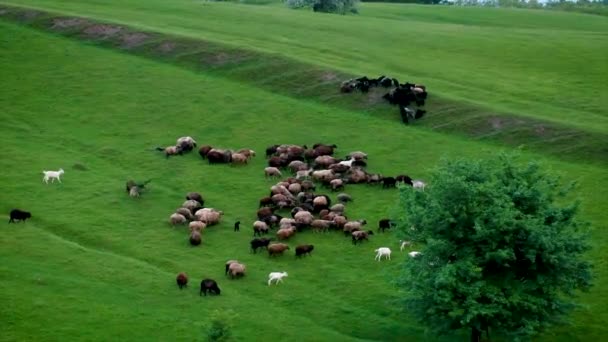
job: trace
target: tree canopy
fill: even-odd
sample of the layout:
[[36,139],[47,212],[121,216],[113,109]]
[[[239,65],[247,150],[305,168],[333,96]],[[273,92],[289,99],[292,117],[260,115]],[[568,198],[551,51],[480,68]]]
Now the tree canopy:
[[578,290],[587,290],[591,285],[591,265],[582,256],[590,248],[587,237],[588,224],[576,218],[579,204],[568,195],[574,187],[573,183],[563,187],[558,177],[542,170],[538,163],[520,164],[514,155],[502,154],[496,157],[484,160],[443,160],[433,174],[425,191],[417,191],[407,186],[401,186],[399,206],[399,229],[404,238],[412,242],[421,254],[404,262],[398,283],[405,293],[405,310],[416,317],[434,333],[446,333],[458,329],[471,329],[471,341],[479,341],[483,332],[497,332],[515,337],[530,336],[553,324],[560,322],[575,305],[572,299]]

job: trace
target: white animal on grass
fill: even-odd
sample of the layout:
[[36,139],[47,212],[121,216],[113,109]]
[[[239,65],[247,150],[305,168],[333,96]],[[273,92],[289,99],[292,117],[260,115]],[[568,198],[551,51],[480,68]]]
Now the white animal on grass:
[[350,159],[346,161],[342,161],[338,163],[341,165],[344,165],[348,167],[352,167],[352,163],[356,160],[353,158]]
[[413,180],[412,182],[414,190],[415,189],[421,189],[423,192],[426,185],[423,181],[417,180]]
[[384,255],[389,260],[391,260],[390,255],[391,255],[391,251],[390,248],[386,247],[381,247],[375,250],[376,254],[377,252],[375,259],[376,260],[380,261]]
[[64,174],[64,170],[62,168],[57,171],[42,171],[44,175],[43,180],[44,182],[48,184],[49,179],[53,181],[50,182],[54,182],[56,178],[61,184],[60,176],[63,174]]
[[413,258],[421,254],[420,252],[416,251],[411,251],[413,252],[409,252],[408,255]]
[[401,240],[400,243],[400,250],[403,251],[405,247],[412,245],[410,241]]
[[280,282],[282,282],[282,278],[286,277],[288,276],[287,272],[271,272],[269,275],[268,286],[270,286],[273,280],[275,280],[275,284],[277,284]]

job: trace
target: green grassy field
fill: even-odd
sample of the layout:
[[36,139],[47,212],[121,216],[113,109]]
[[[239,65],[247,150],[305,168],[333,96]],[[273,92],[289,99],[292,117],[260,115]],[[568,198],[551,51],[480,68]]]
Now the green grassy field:
[[[389,174],[405,172],[423,180],[441,156],[481,157],[497,152],[496,145],[413,127],[408,128],[367,113],[268,91],[230,78],[230,74],[207,73],[122,53],[0,21],[0,63],[3,67],[0,96],[2,132],[0,211],[7,212],[14,207],[30,209],[35,217],[23,225],[6,225],[0,237],[0,317],[2,324],[0,340],[200,340],[212,309],[231,309],[239,315],[234,332],[238,340],[281,340],[334,341],[365,340],[397,341],[435,340],[393,304],[399,293],[389,284],[392,267],[405,258],[400,254],[390,263],[375,263],[373,249],[385,245],[397,250],[397,237],[392,233],[374,236],[369,243],[356,247],[340,234],[299,234],[288,244],[313,243],[317,247],[311,258],[295,261],[292,253],[276,260],[247,252],[258,199],[266,194],[272,182],[263,178],[264,159],[259,156],[248,167],[208,166],[195,153],[167,160],[151,147],[172,144],[177,137],[191,134],[201,143],[234,148],[249,147],[261,152],[267,145],[278,143],[312,144],[319,141],[339,144],[339,154],[362,149],[370,154],[369,170]],[[114,2],[20,1],[25,4],[152,28],[157,31],[207,39],[279,53],[349,72],[394,73],[426,80],[445,98],[463,100],[463,89],[486,89],[465,101],[515,113],[524,102],[529,111],[521,114],[562,122],[582,117],[574,123],[583,131],[607,133],[602,105],[606,71],[600,60],[607,45],[601,40],[606,20],[589,19],[584,25],[575,14],[508,11],[433,12],[418,6],[364,5],[361,17],[312,16],[300,11],[286,11],[280,7],[188,2]],[[597,285],[579,300],[586,306],[572,315],[572,325],[548,332],[539,338],[546,341],[599,340],[608,334],[606,257],[600,252],[607,239],[604,229],[608,202],[600,189],[608,180],[606,169],[593,163],[574,163],[524,151],[523,158],[539,160],[568,179],[579,179],[584,217],[594,223],[594,250],[588,255],[596,264]],[[451,32],[454,24],[466,31],[450,46],[462,46],[461,59],[450,60],[457,70],[429,57],[449,53],[420,47],[418,66],[397,64],[387,45],[377,54],[348,53],[331,43],[354,44],[350,49],[372,49],[383,44],[373,36],[403,27],[396,21],[419,17],[411,28],[435,38]],[[463,62],[477,44],[487,32],[471,37],[465,32],[480,31],[483,24],[510,39],[545,42],[545,54],[559,54],[544,68],[536,53],[527,52],[536,64],[492,65],[491,60],[501,54],[491,49],[481,62]],[[205,231],[201,248],[189,247],[185,230],[170,228],[166,220],[188,191],[202,191],[209,205],[226,213],[222,224]],[[349,217],[367,219],[372,227],[394,207],[397,192],[353,185],[345,190],[357,199],[346,208]],[[389,26],[372,34],[323,38],[313,50],[314,37],[322,34],[320,27],[305,35],[303,25],[347,30],[347,24],[373,27],[381,22]],[[471,73],[481,65],[493,66],[488,74],[474,76],[504,88],[503,97],[487,96],[487,87],[458,75]],[[248,264],[248,277],[233,282],[223,277],[223,262],[234,257]],[[124,194],[125,180],[152,178],[151,191],[137,201]],[[223,292],[221,297],[199,298],[196,287],[204,275],[217,279]],[[517,84],[529,78],[542,79],[547,72],[556,78],[571,78],[569,83],[526,84],[527,99],[520,96]],[[43,185],[41,170],[65,168],[64,184]],[[586,86],[587,91],[558,105],[551,100],[575,84]],[[269,288],[265,283],[268,272],[284,270],[291,274],[281,286]],[[180,270],[191,276],[191,288],[179,292],[173,279]],[[578,55],[567,49],[555,49],[561,43],[569,47],[586,46],[587,63],[575,63]],[[504,28],[511,18],[521,18],[524,28],[507,32]],[[271,17],[273,26],[265,35],[255,26]],[[511,78],[503,84],[488,75],[502,72]],[[237,219],[243,222],[242,232],[232,233],[232,223]],[[462,12],[471,16],[467,26],[456,21]],[[282,76],[260,75],[268,84]],[[568,113],[551,111],[556,105],[568,107]],[[236,18],[244,23],[237,26],[222,18]],[[467,336],[448,336],[445,340],[463,339]],[[73,167],[77,164],[85,165],[86,172]],[[420,74],[406,72],[411,66]],[[562,37],[551,32],[564,30]],[[285,42],[277,38],[291,35]]]

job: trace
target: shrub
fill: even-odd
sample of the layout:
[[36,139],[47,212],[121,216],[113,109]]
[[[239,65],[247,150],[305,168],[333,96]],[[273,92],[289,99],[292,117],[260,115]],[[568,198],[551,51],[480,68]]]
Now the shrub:
[[224,342],[231,341],[232,335],[232,323],[235,318],[235,316],[231,311],[225,312],[216,311],[211,315],[210,324],[207,330],[207,341],[212,342]]

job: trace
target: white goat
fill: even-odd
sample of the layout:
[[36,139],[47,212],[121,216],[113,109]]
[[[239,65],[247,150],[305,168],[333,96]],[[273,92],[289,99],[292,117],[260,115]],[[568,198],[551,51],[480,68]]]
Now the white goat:
[[418,180],[414,180],[412,181],[413,185],[413,188],[416,189],[421,189],[423,192],[426,185],[423,181]]
[[386,247],[381,247],[375,250],[376,254],[377,252],[375,259],[376,260],[380,261],[382,258],[382,256],[384,256],[388,258],[388,260],[391,260],[390,255],[391,255],[391,251],[390,248]]
[[296,179],[309,178],[311,174],[314,170],[315,169],[311,168],[308,170],[301,170],[296,172]]
[[353,158],[350,159],[346,161],[342,161],[338,163],[341,165],[344,165],[348,167],[352,167],[352,163],[356,160]]
[[286,277],[288,276],[287,272],[271,272],[269,275],[268,286],[270,286],[273,280],[275,280],[275,284],[277,284],[280,282],[282,282],[282,278]]
[[411,251],[413,252],[409,252],[408,255],[413,258],[414,258],[422,253],[419,252],[417,251]]
[[60,176],[65,173],[63,169],[59,169],[58,171],[42,171],[44,175],[43,180],[44,182],[48,184],[49,179],[51,179],[53,183],[56,178],[61,184]]
[[400,251],[403,251],[405,247],[411,246],[411,242],[409,241],[401,240],[400,243]]

